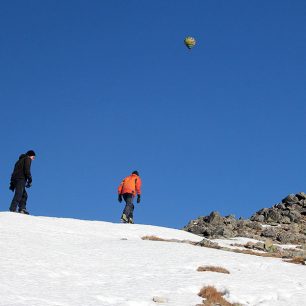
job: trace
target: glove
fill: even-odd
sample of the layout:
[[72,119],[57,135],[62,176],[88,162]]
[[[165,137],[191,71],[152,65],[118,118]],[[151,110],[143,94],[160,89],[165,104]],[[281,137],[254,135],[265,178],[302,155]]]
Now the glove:
[[138,193],[137,198],[137,203],[140,203],[141,199],[141,197]]
[[32,177],[29,177],[27,180],[27,182],[25,186],[26,188],[30,188],[32,185]]
[[32,184],[32,178],[30,175],[27,179],[27,184],[33,185]]
[[10,184],[9,188],[13,193],[15,189],[15,185],[13,181],[11,181]]
[[121,204],[122,200],[122,195],[120,193],[118,196],[118,200]]

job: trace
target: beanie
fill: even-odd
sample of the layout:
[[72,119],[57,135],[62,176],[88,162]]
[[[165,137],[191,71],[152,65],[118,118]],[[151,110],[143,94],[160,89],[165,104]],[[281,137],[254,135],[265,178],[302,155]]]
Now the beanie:
[[132,174],[136,174],[138,177],[139,175],[138,171],[133,171]]
[[28,156],[36,156],[35,152],[33,150],[29,150],[26,154]]

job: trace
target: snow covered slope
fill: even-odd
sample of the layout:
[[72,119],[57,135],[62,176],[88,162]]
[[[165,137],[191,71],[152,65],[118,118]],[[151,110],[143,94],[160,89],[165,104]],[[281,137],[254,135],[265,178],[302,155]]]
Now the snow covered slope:
[[[164,305],[179,306],[194,306],[202,300],[196,295],[204,285],[213,285],[218,289],[228,291],[226,298],[232,302],[238,302],[244,305],[279,306],[306,305],[306,270],[304,266],[285,263],[278,259],[258,257],[193,246],[179,243],[141,240],[141,236],[152,235],[164,238],[185,239],[198,241],[202,238],[182,231],[146,225],[134,225],[29,216],[4,212],[0,216],[0,306],[7,306],[131,306],[152,306],[157,304],[152,301],[153,296],[163,297],[169,301]],[[230,275],[211,272],[197,272],[196,269],[202,265],[222,266],[230,271]]]

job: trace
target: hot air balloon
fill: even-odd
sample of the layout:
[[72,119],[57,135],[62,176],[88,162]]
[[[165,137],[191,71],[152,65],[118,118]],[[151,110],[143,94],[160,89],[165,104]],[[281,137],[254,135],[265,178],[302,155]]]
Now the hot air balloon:
[[194,47],[196,43],[196,40],[192,37],[189,36],[185,38],[184,41],[185,44],[188,49],[190,49]]

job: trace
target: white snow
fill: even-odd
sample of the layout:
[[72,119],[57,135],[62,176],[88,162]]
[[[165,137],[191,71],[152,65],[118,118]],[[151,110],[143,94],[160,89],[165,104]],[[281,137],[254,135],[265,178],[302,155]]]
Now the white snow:
[[281,225],[279,224],[275,225],[265,224],[261,224],[261,227],[266,228],[274,228],[281,227]]
[[[194,246],[190,244],[142,240],[141,236],[152,235],[168,239],[185,239],[198,241],[203,238],[182,231],[146,225],[136,225],[118,224],[103,222],[28,216],[5,212],[0,214],[0,306],[148,306],[159,305],[153,302],[153,297],[160,297],[167,302],[160,305],[179,306],[194,306],[202,300],[196,295],[204,285],[212,285],[227,292],[225,297],[231,302],[238,302],[244,305],[277,306],[306,305],[306,285],[305,266],[286,263],[279,259],[259,257]],[[202,265],[220,266],[229,270],[231,274],[223,274],[211,272],[197,272],[196,269]]]

